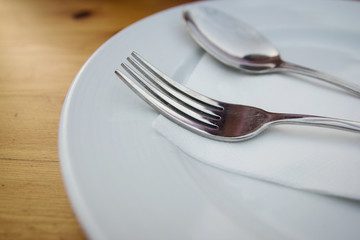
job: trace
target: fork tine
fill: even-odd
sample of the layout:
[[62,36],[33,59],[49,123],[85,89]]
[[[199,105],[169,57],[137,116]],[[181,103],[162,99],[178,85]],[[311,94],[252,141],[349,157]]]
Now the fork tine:
[[115,72],[132,90],[146,102],[156,110],[166,117],[175,122],[191,130],[200,132],[205,129],[215,129],[218,127],[216,125],[201,115],[187,108],[174,100],[158,89],[147,81],[136,72],[127,65],[123,63],[121,65],[141,86],[138,85],[119,70],[117,69]]
[[[223,108],[218,102],[199,93],[182,85],[175,81],[165,74],[159,70],[154,66],[137,53],[134,50],[131,54],[137,61],[139,63],[145,68],[152,73],[157,76],[158,80],[159,79],[166,84],[172,89],[180,93],[182,94],[180,95],[185,95],[189,98],[200,104],[202,104],[206,107],[208,107],[219,110],[223,110]],[[190,104],[193,105],[194,103]]]
[[[168,82],[158,75],[156,75],[140,62],[136,59],[129,57],[126,59],[143,75],[155,86],[165,93],[170,96],[178,102],[195,111],[209,118],[209,119],[218,120],[221,118],[214,110],[218,110],[212,106],[208,106],[208,105],[195,100],[182,91],[179,90],[169,82]],[[172,81],[169,77],[165,76]]]

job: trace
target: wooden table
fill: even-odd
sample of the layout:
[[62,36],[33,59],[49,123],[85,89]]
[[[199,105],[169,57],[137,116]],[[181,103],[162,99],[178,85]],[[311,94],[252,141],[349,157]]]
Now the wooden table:
[[42,0],[0,0],[0,239],[84,239],[85,237],[74,215],[64,189],[59,163],[57,148],[58,124],[63,101],[73,79],[82,65],[95,50],[110,37],[133,22],[164,9],[187,2],[191,0]]

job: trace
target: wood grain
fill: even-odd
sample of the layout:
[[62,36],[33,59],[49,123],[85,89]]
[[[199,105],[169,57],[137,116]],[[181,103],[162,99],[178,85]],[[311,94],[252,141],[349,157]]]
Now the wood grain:
[[86,238],[77,221],[71,208],[63,186],[57,151],[57,140],[59,119],[63,102],[71,82],[80,68],[91,54],[110,37],[133,22],[164,9],[185,3],[192,0],[79,0],[0,0],[0,239],[82,239]]

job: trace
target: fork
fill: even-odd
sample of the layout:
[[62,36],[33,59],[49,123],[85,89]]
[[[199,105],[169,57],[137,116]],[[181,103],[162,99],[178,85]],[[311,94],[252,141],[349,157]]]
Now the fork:
[[352,131],[360,134],[360,122],[319,116],[298,114],[280,113],[274,113],[266,111],[256,107],[227,103],[212,99],[182,85],[163,73],[138,54],[134,51],[127,59],[132,67],[125,63],[120,64],[128,74],[125,74],[118,69],[114,71],[130,88],[146,102],[161,114],[181,126],[197,134],[211,139],[230,142],[243,141],[254,137],[272,125],[279,124],[304,124],[316,126],[333,128]]

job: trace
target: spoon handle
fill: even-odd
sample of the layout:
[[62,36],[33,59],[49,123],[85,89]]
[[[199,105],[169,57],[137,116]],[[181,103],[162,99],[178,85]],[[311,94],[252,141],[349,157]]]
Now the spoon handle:
[[279,70],[292,72],[295,73],[304,75],[316,78],[332,84],[344,89],[354,94],[359,97],[360,97],[360,85],[355,84],[344,80],[326,73],[321,72],[305,67],[295,64],[288,62],[283,61],[278,67]]

